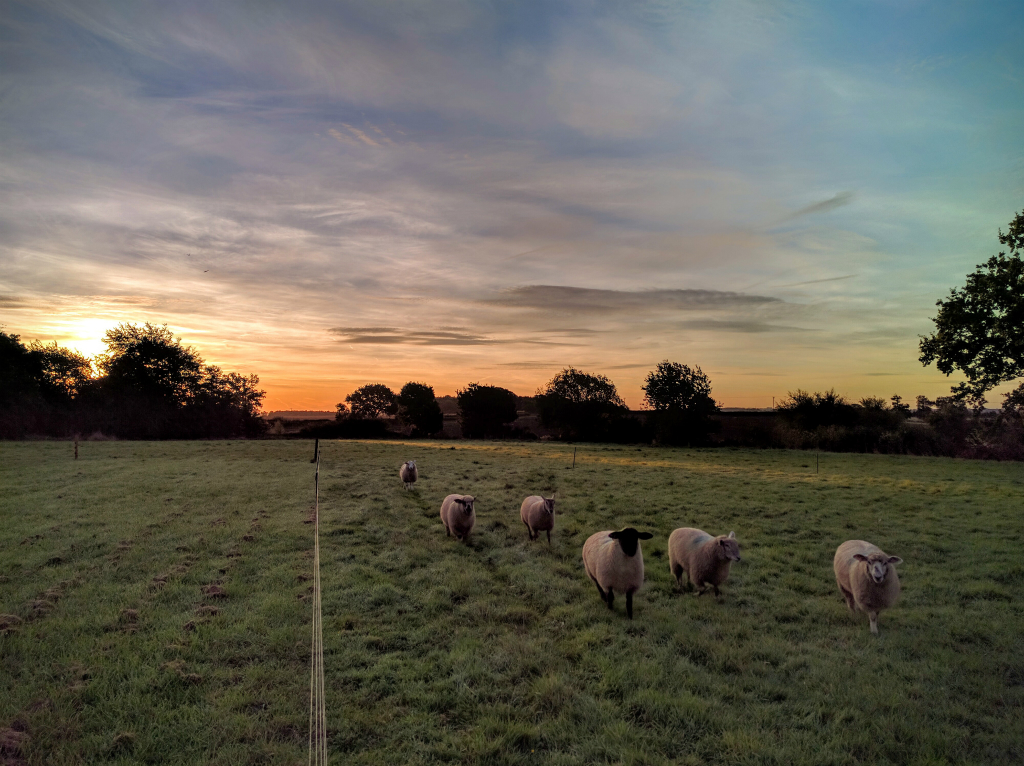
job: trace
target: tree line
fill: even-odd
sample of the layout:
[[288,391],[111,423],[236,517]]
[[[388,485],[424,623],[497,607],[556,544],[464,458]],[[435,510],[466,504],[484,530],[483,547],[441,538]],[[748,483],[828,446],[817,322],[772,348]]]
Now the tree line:
[[[521,397],[500,386],[471,383],[455,392],[462,438],[538,438],[534,432],[516,424],[524,407],[537,414],[543,427],[556,438],[573,441],[650,442],[677,445],[705,445],[717,426],[712,416],[721,410],[711,395],[711,382],[699,367],[665,361],[648,375],[644,385],[645,403],[650,411],[641,416],[629,410],[610,378],[567,366],[531,397]],[[438,436],[445,421],[431,385],[410,381],[397,393],[381,382],[363,385],[337,404],[335,423],[308,429],[307,434],[327,437],[360,438],[385,436],[395,425],[411,436]]]
[[267,429],[260,413],[265,393],[258,388],[259,376],[224,371],[218,366],[206,364],[195,348],[183,345],[166,326],[121,324],[105,333],[106,352],[92,360],[75,351],[54,344],[22,343],[19,336],[0,331],[0,438],[13,439],[36,435],[68,438],[89,435],[135,439],[256,437]]

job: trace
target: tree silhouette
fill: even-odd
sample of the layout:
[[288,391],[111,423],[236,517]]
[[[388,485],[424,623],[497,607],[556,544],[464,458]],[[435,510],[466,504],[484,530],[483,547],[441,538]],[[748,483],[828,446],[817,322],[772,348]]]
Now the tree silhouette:
[[920,361],[926,366],[935,362],[939,370],[948,376],[958,369],[967,376],[967,381],[951,388],[956,399],[973,401],[977,406],[984,402],[984,394],[1000,383],[1011,381],[1024,374],[1024,264],[1020,258],[1024,247],[1024,210],[1011,221],[1007,234],[999,230],[998,241],[1009,248],[1010,256],[1001,251],[969,274],[964,289],[952,289],[947,299],[936,301],[940,311],[933,319],[937,328],[931,335],[920,337]]
[[433,388],[423,383],[409,382],[401,390],[397,399],[399,415],[402,421],[412,426],[414,436],[435,434],[443,429],[443,415],[435,396]]
[[591,441],[610,437],[613,422],[628,413],[628,409],[616,390],[614,383],[604,375],[586,373],[570,366],[555,375],[544,388],[537,392],[537,400],[542,422],[545,426],[559,430],[563,438]]
[[711,396],[711,382],[699,367],[690,368],[686,365],[665,360],[647,375],[642,389],[645,393],[645,402],[654,412],[652,417],[659,442],[670,444],[704,444],[716,425],[712,418],[720,409]]
[[467,438],[478,438],[499,437],[508,434],[510,424],[517,420],[517,397],[512,391],[500,387],[470,383],[466,389],[457,391],[457,399],[461,413],[462,435]]
[[398,408],[397,395],[385,384],[376,383],[362,386],[346,397],[345,401],[350,405],[352,414],[354,418],[375,419],[396,415]]

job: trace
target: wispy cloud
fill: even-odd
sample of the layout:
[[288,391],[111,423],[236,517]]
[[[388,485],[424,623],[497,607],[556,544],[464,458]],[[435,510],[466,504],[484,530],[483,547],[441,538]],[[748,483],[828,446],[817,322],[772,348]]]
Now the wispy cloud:
[[657,289],[628,291],[549,285],[529,285],[507,289],[497,296],[485,299],[481,302],[511,307],[539,309],[555,311],[592,312],[596,313],[669,309],[681,311],[693,311],[781,303],[780,299],[767,296],[747,295],[726,291],[691,289]]

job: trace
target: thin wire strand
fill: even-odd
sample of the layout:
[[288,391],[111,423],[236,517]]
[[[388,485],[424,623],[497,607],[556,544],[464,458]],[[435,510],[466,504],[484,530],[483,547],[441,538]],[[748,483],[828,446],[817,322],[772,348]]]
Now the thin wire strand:
[[322,607],[320,579],[319,532],[319,482],[320,450],[317,442],[315,484],[313,588],[313,617],[311,659],[309,760],[310,766],[324,766],[328,763],[327,747],[324,662],[323,655],[322,618]]

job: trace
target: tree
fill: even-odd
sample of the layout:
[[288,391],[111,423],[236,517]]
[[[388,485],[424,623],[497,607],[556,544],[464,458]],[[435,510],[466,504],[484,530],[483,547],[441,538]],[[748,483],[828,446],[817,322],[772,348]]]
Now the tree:
[[431,435],[443,430],[443,415],[435,396],[433,388],[423,383],[409,382],[401,390],[397,399],[399,415],[402,420],[413,427],[413,435]]
[[645,405],[654,410],[653,419],[659,441],[669,444],[698,444],[706,442],[708,435],[717,424],[711,419],[720,409],[711,396],[711,382],[699,367],[691,368],[686,365],[665,360],[647,375],[642,389],[645,393]]
[[510,425],[518,418],[517,397],[512,391],[500,387],[470,383],[466,389],[457,391],[457,399],[461,414],[463,436],[467,438],[490,438],[508,435]]
[[824,392],[815,392],[814,395],[799,389],[794,392],[789,392],[788,398],[776,406],[780,416],[802,430],[813,432],[820,427],[834,426],[852,426],[858,421],[858,412],[843,396],[836,393],[834,389]]
[[20,336],[0,331],[0,405],[9,405],[16,400],[39,393],[39,382],[42,375],[41,359],[32,353],[29,348],[20,342]]
[[86,388],[92,379],[92,366],[90,360],[80,353],[57,345],[56,340],[50,345],[45,345],[35,341],[29,345],[30,352],[38,357],[41,375],[41,388],[47,397],[66,401],[74,398]]
[[350,405],[353,418],[377,419],[389,416],[393,416],[397,413],[398,403],[396,394],[384,384],[377,383],[364,385],[347,396],[344,400]]
[[937,301],[938,315],[933,318],[937,329],[930,336],[920,336],[920,360],[925,367],[935,361],[939,370],[948,376],[958,369],[967,376],[967,381],[951,388],[953,395],[960,400],[970,400],[978,407],[985,393],[1000,383],[1011,381],[1024,375],[1024,262],[1020,259],[1024,246],[1024,210],[1010,222],[1007,234],[999,230],[998,241],[1009,248],[1010,256],[1001,251],[969,274],[965,288],[951,290],[947,299]]
[[570,366],[555,375],[544,388],[537,391],[537,400],[542,422],[547,427],[558,429],[564,438],[590,441],[611,438],[614,420],[621,419],[628,413],[628,409],[618,393],[614,384],[605,375],[585,373]]
[[182,345],[166,325],[156,326],[147,322],[142,326],[123,323],[105,333],[104,340],[108,351],[97,358],[97,365],[105,380],[106,388],[120,395],[128,395],[173,407],[183,407],[197,399],[204,376],[203,361],[193,348]]

